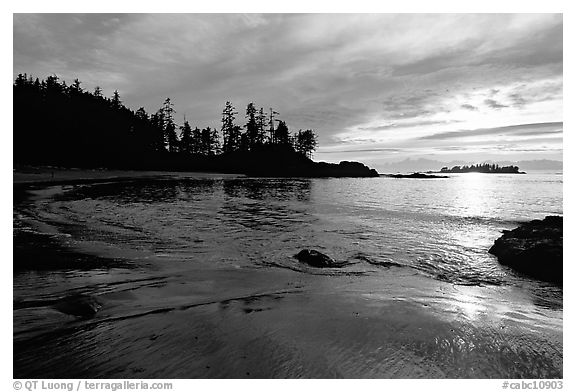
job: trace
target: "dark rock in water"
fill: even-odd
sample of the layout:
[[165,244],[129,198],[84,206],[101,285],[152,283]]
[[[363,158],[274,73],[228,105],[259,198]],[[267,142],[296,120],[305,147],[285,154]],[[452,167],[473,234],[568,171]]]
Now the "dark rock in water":
[[301,262],[317,268],[326,268],[341,267],[346,263],[337,262],[330,257],[320,252],[313,250],[304,249],[294,256],[296,258]]
[[426,179],[447,178],[449,178],[448,176],[444,176],[428,174],[421,173],[417,172],[419,173],[405,174],[387,174],[383,176],[385,176],[395,178],[407,178]]
[[102,305],[95,297],[81,294],[79,295],[75,295],[64,298],[58,301],[54,305],[55,309],[63,313],[79,317],[88,318],[94,316],[102,306]]
[[543,220],[534,220],[524,224],[513,230],[505,230],[503,235],[495,242],[488,252],[498,257],[499,262],[525,274],[541,280],[562,284],[563,280],[563,259],[562,255],[563,247],[563,218],[559,216],[548,216]]

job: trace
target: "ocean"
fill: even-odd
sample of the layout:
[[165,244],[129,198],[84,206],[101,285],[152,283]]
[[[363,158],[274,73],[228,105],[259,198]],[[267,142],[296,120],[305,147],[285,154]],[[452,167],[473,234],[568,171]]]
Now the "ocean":
[[[49,376],[126,378],[297,377],[464,378],[562,378],[562,288],[521,275],[501,264],[487,251],[502,232],[526,221],[563,213],[562,173],[496,174],[453,174],[447,179],[344,178],[340,179],[277,179],[179,173],[154,178],[47,187],[32,191],[28,199],[14,207],[15,245],[22,245],[22,235],[32,234],[83,258],[64,267],[15,269],[14,282],[15,377]],[[304,265],[292,256],[304,249],[316,249],[347,265],[341,268],[320,269]],[[58,304],[81,295],[95,299],[100,310],[92,317],[80,317],[65,313]],[[88,256],[98,263],[82,263]]]

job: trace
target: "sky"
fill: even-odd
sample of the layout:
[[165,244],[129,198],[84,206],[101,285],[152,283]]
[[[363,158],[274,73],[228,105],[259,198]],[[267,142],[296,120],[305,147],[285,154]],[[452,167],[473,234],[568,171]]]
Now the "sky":
[[240,112],[238,122],[243,124],[246,105],[252,101],[257,107],[274,108],[292,131],[312,128],[319,135],[319,147],[313,158],[326,161],[359,160],[374,168],[405,159],[431,159],[447,162],[458,160],[466,161],[551,159],[562,160],[563,136],[563,18],[560,14],[154,14],[14,14],[13,74],[26,73],[42,78],[54,74],[70,83],[77,77],[89,91],[99,85],[109,97],[117,88],[124,103],[134,110],[142,106],[149,112],[156,111],[167,96],[174,102],[177,122],[183,123],[184,115],[192,126],[219,128],[223,104],[229,99]]

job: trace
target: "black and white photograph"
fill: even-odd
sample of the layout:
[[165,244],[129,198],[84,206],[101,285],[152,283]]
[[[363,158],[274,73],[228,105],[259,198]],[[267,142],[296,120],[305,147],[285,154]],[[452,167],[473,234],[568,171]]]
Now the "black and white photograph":
[[344,379],[503,379],[493,389],[564,389],[563,286],[563,13],[329,13],[321,13],[13,13],[12,116],[12,263],[12,387],[32,391],[23,380],[52,380],[51,390],[90,390],[88,383],[57,384],[57,380]]

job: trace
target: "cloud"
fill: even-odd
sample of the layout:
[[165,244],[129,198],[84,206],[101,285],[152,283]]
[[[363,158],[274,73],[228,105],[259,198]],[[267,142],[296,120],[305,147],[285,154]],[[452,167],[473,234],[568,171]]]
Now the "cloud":
[[485,101],[484,99],[484,104],[493,109],[500,109],[508,107],[507,105],[504,105],[492,99],[486,99]]
[[388,152],[395,153],[404,151],[403,149],[397,148],[386,148],[382,147],[384,148],[380,148],[364,149],[363,148],[357,149],[351,149],[327,150],[323,150],[322,153],[325,154],[332,154],[347,153],[354,152],[352,153],[365,152]]
[[416,128],[425,126],[436,125],[444,125],[448,123],[453,123],[460,122],[457,120],[424,120],[420,121],[416,121],[396,122],[384,125],[361,127],[358,129],[363,130],[371,131],[394,130],[408,128]]
[[427,15],[407,14],[133,14],[123,15],[101,14],[14,14],[14,73],[25,72],[41,77],[55,73],[69,82],[78,77],[89,90],[99,84],[108,96],[117,88],[125,103],[135,109],[141,106],[154,112],[166,97],[172,98],[179,119],[185,114],[194,126],[218,126],[224,102],[231,100],[240,113],[237,122],[242,122],[244,108],[249,101],[265,108],[274,107],[292,130],[312,128],[319,134],[321,146],[345,138],[350,145],[373,138],[370,132],[383,132],[393,139],[403,137],[408,128],[419,128],[428,135],[452,131],[456,123],[469,129],[492,127],[494,123],[510,125],[517,124],[562,121],[562,14],[431,14]]
[[422,140],[445,140],[459,138],[467,138],[481,136],[509,135],[520,136],[537,136],[553,134],[557,134],[561,135],[563,130],[563,122],[553,122],[549,123],[523,124],[518,125],[490,128],[454,131],[434,134],[419,138]]
[[512,106],[521,108],[525,106],[527,104],[527,100],[524,98],[518,93],[512,93],[508,95],[508,97],[512,102]]

